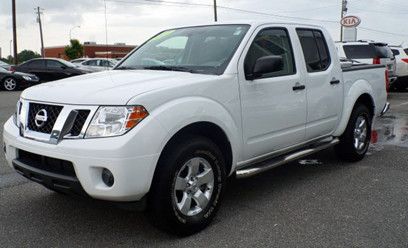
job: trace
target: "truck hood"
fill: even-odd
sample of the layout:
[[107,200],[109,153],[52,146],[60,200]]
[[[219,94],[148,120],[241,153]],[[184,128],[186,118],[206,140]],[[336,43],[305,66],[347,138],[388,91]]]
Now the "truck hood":
[[29,100],[54,103],[88,105],[125,105],[129,100],[138,95],[161,88],[175,86],[208,79],[208,75],[196,74],[183,72],[165,71],[141,70],[123,71],[125,70],[113,70],[104,72],[83,75],[62,80],[42,84],[26,89],[22,94],[22,98]]

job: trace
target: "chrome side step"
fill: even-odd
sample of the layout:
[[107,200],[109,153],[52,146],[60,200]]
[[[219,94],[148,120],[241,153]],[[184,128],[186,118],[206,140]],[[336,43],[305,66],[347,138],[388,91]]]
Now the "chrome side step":
[[339,143],[339,141],[336,137],[335,139],[328,141],[322,141],[312,145],[310,145],[302,149],[283,155],[279,156],[254,164],[247,166],[236,171],[236,178],[247,178],[256,175],[274,168],[287,163],[291,162],[319,151],[324,150],[333,146]]

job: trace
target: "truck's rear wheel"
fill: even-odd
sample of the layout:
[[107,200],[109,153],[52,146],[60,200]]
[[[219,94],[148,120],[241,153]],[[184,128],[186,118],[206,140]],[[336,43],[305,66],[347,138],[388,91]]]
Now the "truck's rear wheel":
[[363,159],[369,147],[371,137],[371,133],[372,117],[369,110],[366,105],[358,104],[354,109],[352,113],[348,124],[346,129],[344,133],[340,138],[340,142],[335,148],[337,154],[342,160],[350,162],[355,162],[359,161]]
[[173,143],[172,147],[168,148],[160,159],[149,196],[149,211],[154,225],[163,230],[182,236],[193,234],[203,229],[210,223],[219,207],[221,198],[225,187],[226,175],[224,170],[225,164],[222,154],[217,146],[207,138],[194,136],[189,137]]

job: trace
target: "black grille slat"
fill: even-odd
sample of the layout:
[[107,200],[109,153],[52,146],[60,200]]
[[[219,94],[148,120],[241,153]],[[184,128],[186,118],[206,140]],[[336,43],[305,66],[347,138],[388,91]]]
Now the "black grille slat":
[[76,178],[76,174],[72,162],[67,161],[44,156],[32,153],[22,150],[18,150],[18,158],[17,160],[34,168],[45,171],[53,173],[60,175],[72,177]]
[[77,115],[72,128],[71,127],[70,135],[73,136],[79,136],[81,133],[81,131],[90,113],[90,110],[76,110],[78,111],[78,115]]
[[[28,129],[33,131],[50,134],[52,131],[55,123],[63,107],[61,106],[54,105],[50,105],[34,103],[30,103],[29,106],[28,122],[27,125]],[[48,119],[42,127],[38,127],[35,123],[35,117],[37,113],[42,109],[46,110]]]

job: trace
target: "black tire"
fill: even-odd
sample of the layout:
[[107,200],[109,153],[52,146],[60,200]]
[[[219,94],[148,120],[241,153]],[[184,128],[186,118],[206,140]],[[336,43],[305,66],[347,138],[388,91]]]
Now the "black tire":
[[[362,160],[365,156],[369,147],[371,138],[372,118],[373,118],[368,107],[362,104],[357,104],[354,108],[348,123],[346,130],[340,138],[340,142],[335,148],[336,153],[341,160],[349,162],[356,162]],[[366,129],[366,135],[361,143],[363,145],[359,150],[355,144],[355,132],[357,121],[361,120],[363,117],[367,124]]]
[[[219,148],[212,141],[207,138],[198,136],[184,136],[184,138],[171,143],[171,144],[164,152],[157,166],[151,189],[149,193],[148,210],[153,225],[162,230],[180,236],[187,236],[198,232],[208,226],[214,217],[218,209],[225,190],[226,184],[225,161]],[[213,173],[213,182],[211,195],[205,208],[200,212],[192,216],[188,216],[182,213],[177,206],[177,197],[179,192],[175,192],[176,179],[187,165],[187,162],[196,158],[204,159],[211,168]],[[186,192],[181,192],[183,197]],[[205,187],[204,192],[209,189]],[[188,205],[193,206],[194,202]],[[196,203],[197,207],[200,206]]]
[[[3,90],[10,91],[14,91],[18,89],[18,87],[19,89],[18,82],[15,78],[11,77],[7,77],[6,79],[5,77],[1,83],[1,87]],[[14,87],[11,88],[11,87],[6,86],[8,80],[12,80],[14,83]]]

